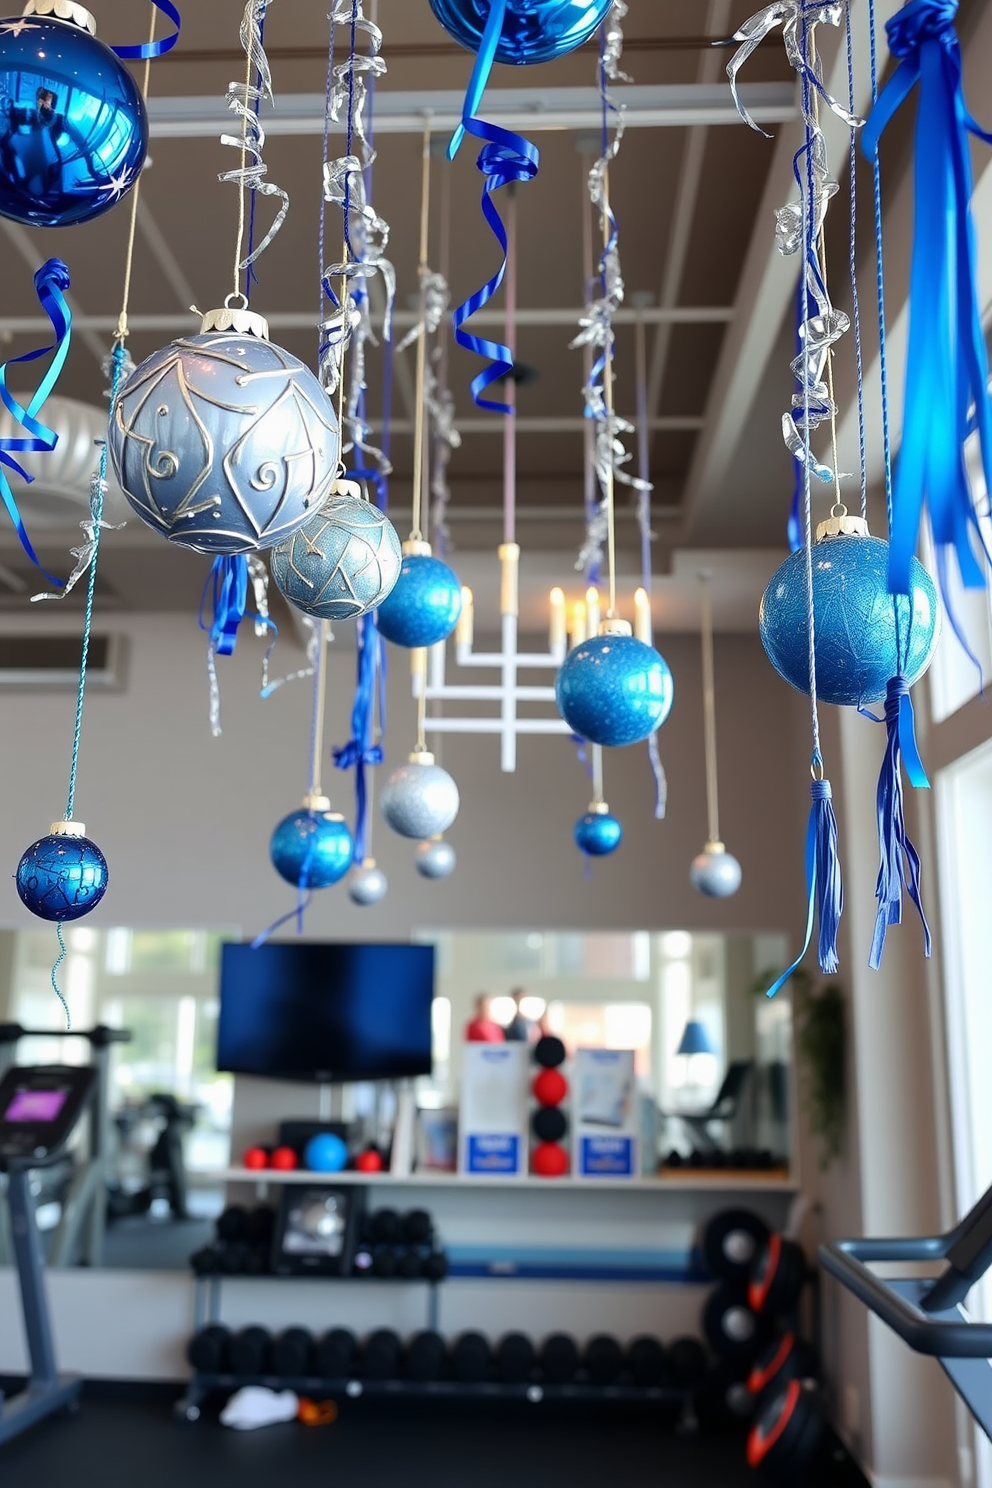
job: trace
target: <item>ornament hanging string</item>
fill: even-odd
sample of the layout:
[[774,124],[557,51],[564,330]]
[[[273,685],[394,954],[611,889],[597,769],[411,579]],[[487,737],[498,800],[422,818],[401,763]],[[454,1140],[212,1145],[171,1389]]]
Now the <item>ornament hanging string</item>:
[[431,180],[430,121],[429,116],[424,127],[422,147],[421,197],[418,273],[420,292],[419,334],[417,340],[415,384],[415,411],[412,492],[411,540],[422,540],[422,513],[426,424],[427,411],[425,398],[428,330],[427,315],[428,302],[430,197]]
[[[636,383],[639,477],[637,513],[641,547],[641,579],[650,611],[652,592],[652,544],[655,539],[651,524],[651,498],[653,487],[650,480],[649,453],[650,442],[648,412],[646,329],[643,315],[639,315],[636,326]],[[655,819],[665,819],[667,808],[668,786],[667,776],[661,759],[657,730],[647,739],[647,749],[655,785]]]
[[707,803],[708,843],[720,842],[716,737],[713,615],[711,587],[712,574],[708,571],[701,571],[698,576],[701,584],[702,610],[702,628],[701,632],[704,718],[704,737]]

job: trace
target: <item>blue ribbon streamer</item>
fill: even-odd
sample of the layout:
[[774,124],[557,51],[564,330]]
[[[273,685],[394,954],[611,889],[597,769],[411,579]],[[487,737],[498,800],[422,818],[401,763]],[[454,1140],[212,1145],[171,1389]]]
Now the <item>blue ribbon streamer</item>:
[[182,24],[180,12],[171,0],[151,0],[155,7],[173,23],[175,29],[172,34],[161,39],[138,45],[113,46],[111,50],[121,59],[155,59],[170,51],[178,41]]
[[907,777],[915,788],[930,788],[917,747],[914,716],[908,681],[899,675],[888,682],[885,705],[887,744],[877,788],[876,803],[880,849],[880,863],[876,886],[878,908],[869,959],[871,970],[879,969],[888,927],[902,922],[902,896],[904,886],[918,912],[923,926],[925,956],[931,956],[932,939],[921,899],[921,864],[919,855],[906,830],[901,766],[905,765]]
[[351,719],[352,736],[347,744],[333,751],[333,761],[340,770],[355,769],[356,813],[353,862],[360,865],[368,858],[369,831],[366,769],[383,764],[384,757],[382,746],[374,742],[376,701],[378,701],[380,723],[384,728],[385,704],[385,672],[382,663],[382,642],[373,614],[357,621],[357,681]]
[[505,17],[506,0],[491,0],[488,17],[480,42],[463,106],[462,122],[455,129],[447,151],[449,160],[454,160],[466,132],[475,132],[470,129],[470,121],[474,121],[487,85],[498,46]]
[[[219,556],[214,559],[202,594],[198,620],[200,630],[209,631],[211,644],[218,656],[234,655],[239,627],[246,617],[249,583],[249,569],[247,556],[240,554]],[[271,619],[252,613],[251,619],[278,634],[275,624]],[[204,613],[209,600],[212,617],[210,625],[205,622]]]
[[260,948],[283,926],[295,918],[297,922],[297,933],[302,936],[305,926],[305,913],[313,897],[313,890],[301,887],[298,890],[297,904],[294,908],[279,918],[255,937],[250,946],[252,950]]
[[832,802],[832,789],[828,780],[813,780],[811,788],[812,804],[807,829],[805,855],[808,910],[804,941],[798,957],[777,979],[766,994],[770,998],[776,995],[802,963],[811,943],[815,918],[819,916],[818,959],[821,970],[828,975],[838,970],[837,937],[843,906],[843,891],[838,851],[838,829]]
[[[970,207],[972,183],[968,133],[992,143],[968,112],[963,95],[961,53],[954,25],[958,0],[910,0],[886,25],[890,50],[900,63],[878,100],[863,133],[862,148],[869,161],[876,157],[881,134],[918,82],[919,88],[915,154],[915,220],[910,292],[911,310],[902,442],[896,477],[889,563],[889,587],[895,593],[910,593],[910,568],[926,498],[937,554],[952,549],[965,587],[984,588],[985,574],[973,547],[973,537],[985,551],[968,484],[963,453],[971,403],[974,407],[987,488],[992,489],[992,413],[987,392],[988,362],[976,289],[976,249]],[[941,574],[942,597],[954,624],[945,581]]]
[[[70,272],[62,260],[53,258],[46,261],[34,276],[35,289],[42,308],[50,320],[56,339],[55,344],[26,353],[0,364],[0,401],[18,424],[27,431],[25,437],[7,437],[0,440],[0,496],[14,526],[23,549],[31,561],[53,583],[61,587],[63,581],[51,575],[43,568],[31,543],[17,506],[7,474],[10,469],[30,485],[34,478],[25,471],[13,455],[37,452],[52,452],[59,437],[36,417],[59,379],[70,346],[72,315],[63,293],[70,287]],[[27,408],[22,408],[6,386],[7,368],[31,362],[50,353],[54,353],[51,363]]]

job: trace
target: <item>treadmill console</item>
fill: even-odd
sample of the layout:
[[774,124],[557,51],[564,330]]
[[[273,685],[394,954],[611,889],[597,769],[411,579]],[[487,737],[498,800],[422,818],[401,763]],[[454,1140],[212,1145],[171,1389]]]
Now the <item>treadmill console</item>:
[[93,1066],[58,1066],[18,1067],[8,1068],[0,1081],[0,1171],[15,1167],[38,1167],[56,1161],[95,1090],[97,1071]]

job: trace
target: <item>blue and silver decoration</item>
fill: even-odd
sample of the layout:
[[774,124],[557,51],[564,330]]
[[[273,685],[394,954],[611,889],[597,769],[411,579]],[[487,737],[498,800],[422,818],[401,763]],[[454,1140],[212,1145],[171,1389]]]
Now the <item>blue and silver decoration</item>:
[[[911,686],[929,667],[939,636],[939,610],[935,585],[916,558],[910,562],[910,594],[893,596],[889,591],[889,543],[870,535],[863,519],[844,515],[819,524],[812,554],[812,566],[817,697],[824,702],[858,707],[884,700],[889,679],[901,675]],[[759,614],[759,633],[768,658],[785,681],[802,693],[809,693],[809,635],[806,554],[799,550],[784,561],[764,591]]]
[[313,795],[307,797],[301,809],[285,817],[274,830],[270,844],[270,856],[273,866],[283,879],[301,891],[326,888],[341,880],[351,866],[353,854],[353,841],[351,833],[343,817],[330,809],[330,801],[326,796]]
[[587,856],[598,857],[610,856],[622,843],[623,828],[618,818],[611,814],[605,802],[593,802],[583,816],[576,822],[573,833],[576,846]]
[[429,647],[447,639],[456,626],[462,607],[461,585],[453,570],[445,563],[432,555],[430,545],[420,539],[411,539],[403,544],[403,558],[399,576],[391,592],[378,608],[377,621],[381,634],[394,644],[410,649]]
[[735,894],[741,886],[742,878],[741,865],[733,855],[727,852],[724,844],[719,841],[708,841],[702,852],[694,859],[690,867],[690,880],[693,887],[704,896],[712,898],[728,898]]
[[421,841],[440,835],[449,829],[457,817],[460,803],[458,788],[450,774],[435,763],[434,755],[428,751],[418,750],[410,754],[406,763],[394,770],[385,784],[380,801],[380,810],[388,826],[399,835]]
[[458,861],[454,848],[439,835],[429,840],[419,843],[416,851],[415,864],[417,872],[427,880],[440,880],[450,877],[454,872]]
[[85,835],[85,824],[67,820],[52,824],[51,833],[32,844],[24,853],[17,867],[15,880],[18,895],[27,909],[39,918],[53,922],[73,921],[87,915],[100,903],[108,887],[109,873],[107,861],[99,847]]
[[494,9],[503,12],[490,62],[524,65],[553,60],[574,50],[586,42],[609,13],[614,0],[430,0],[431,8],[440,23],[456,41],[473,52],[481,53],[487,20]]
[[666,721],[672,705],[674,688],[671,670],[656,649],[635,638],[627,621],[607,620],[600,626],[600,634],[573,647],[556,678],[556,699],[560,713],[576,735],[595,744],[611,747],[625,746],[643,741]]
[[109,442],[115,471],[128,500],[143,521],[174,543],[211,555],[246,553],[270,547],[291,535],[322,507],[337,476],[340,451],[338,424],[332,404],[311,371],[295,357],[270,342],[265,319],[248,311],[227,308],[206,313],[200,335],[178,339],[144,361],[124,384],[114,403]]
[[390,521],[376,505],[363,498],[358,483],[338,481],[333,493],[316,514],[307,520],[291,537],[273,547],[270,554],[271,575],[277,587],[292,606],[316,618],[334,621],[355,619],[378,607],[393,589],[399,577],[403,559],[400,541]]
[[388,882],[385,875],[373,859],[366,859],[353,873],[348,884],[348,896],[357,907],[371,907],[381,902],[388,894]]

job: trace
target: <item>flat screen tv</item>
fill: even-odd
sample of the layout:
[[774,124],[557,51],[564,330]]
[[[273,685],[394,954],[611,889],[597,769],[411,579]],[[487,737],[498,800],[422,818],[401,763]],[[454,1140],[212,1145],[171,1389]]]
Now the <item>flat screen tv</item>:
[[253,950],[249,944],[226,943],[222,949],[217,1069],[224,1072],[323,1082],[411,1077],[431,1072],[431,1009],[434,981],[434,947],[419,944],[270,943]]

